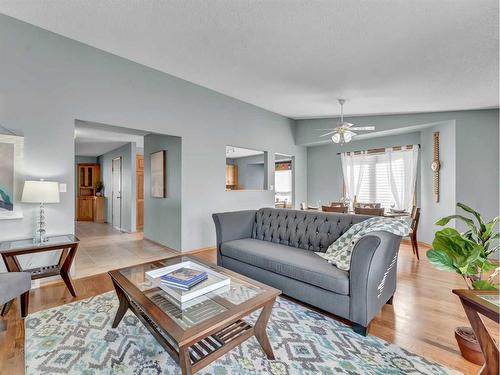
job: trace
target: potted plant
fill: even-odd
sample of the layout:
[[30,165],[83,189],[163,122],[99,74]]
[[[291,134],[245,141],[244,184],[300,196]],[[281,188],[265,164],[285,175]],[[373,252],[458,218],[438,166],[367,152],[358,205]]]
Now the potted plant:
[[96,196],[101,196],[103,195],[104,185],[102,181],[98,181],[96,184],[95,188],[96,192]]
[[[432,249],[427,252],[427,256],[431,264],[438,269],[457,273],[462,276],[468,288],[472,289],[495,290],[499,288],[499,284],[495,281],[500,270],[489,258],[500,246],[494,242],[500,238],[500,233],[494,233],[496,225],[499,221],[499,216],[485,223],[477,211],[459,202],[457,206],[466,212],[466,216],[457,214],[445,217],[437,221],[435,225],[444,226],[451,220],[455,219],[464,222],[468,229],[462,234],[454,228],[446,227],[436,232],[432,245]],[[478,364],[484,363],[484,358],[474,333],[470,327],[456,327],[455,336],[463,357],[472,362]]]

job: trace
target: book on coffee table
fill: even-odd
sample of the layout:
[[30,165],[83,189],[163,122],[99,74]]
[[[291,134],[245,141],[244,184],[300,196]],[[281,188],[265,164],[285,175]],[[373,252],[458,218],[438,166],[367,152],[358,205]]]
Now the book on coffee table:
[[[230,284],[230,278],[217,272],[212,269],[194,261],[185,261],[172,266],[163,267],[151,271],[145,272],[146,277],[176,300],[179,305],[182,305],[186,302],[223,287]],[[168,285],[162,277],[172,274],[182,277],[190,275],[194,277],[200,273],[197,272],[205,273],[207,278],[187,289],[177,286]],[[182,270],[179,274],[175,274],[174,271],[179,271],[184,268],[188,269],[191,271]]]
[[197,269],[182,267],[160,277],[162,284],[179,288],[185,290],[189,290],[195,285],[207,279],[207,272]]

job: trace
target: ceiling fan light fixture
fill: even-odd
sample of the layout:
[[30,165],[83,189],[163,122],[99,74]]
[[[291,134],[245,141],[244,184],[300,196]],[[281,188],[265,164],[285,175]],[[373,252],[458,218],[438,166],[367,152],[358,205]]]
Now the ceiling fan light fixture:
[[340,143],[341,139],[340,134],[338,133],[334,133],[331,138],[334,143]]
[[353,137],[354,136],[357,134],[351,131],[347,131],[343,133],[344,138],[343,136],[345,142],[347,143],[351,141]]

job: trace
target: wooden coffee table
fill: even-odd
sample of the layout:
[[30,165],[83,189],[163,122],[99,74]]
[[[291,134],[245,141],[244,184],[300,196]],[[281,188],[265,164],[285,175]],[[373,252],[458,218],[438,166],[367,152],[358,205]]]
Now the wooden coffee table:
[[[282,292],[278,290],[218,266],[190,257],[178,256],[172,258],[109,271],[119,300],[119,306],[112,327],[116,328],[129,308],[133,312],[163,347],[181,367],[183,375],[195,373],[252,336],[256,337],[268,359],[275,359],[266,331],[266,327],[276,298]],[[196,262],[230,278],[230,286],[209,293],[198,299],[188,307],[181,309],[173,301],[170,296],[145,276],[145,272],[185,261]],[[262,309],[254,327],[243,319],[258,309]]]

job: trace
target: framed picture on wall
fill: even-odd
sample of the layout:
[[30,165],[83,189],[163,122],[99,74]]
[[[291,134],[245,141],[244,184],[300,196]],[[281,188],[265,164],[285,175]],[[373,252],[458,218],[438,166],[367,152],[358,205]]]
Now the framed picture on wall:
[[154,198],[167,198],[166,184],[167,186],[166,176],[166,172],[167,154],[166,150],[162,150],[150,154],[150,160],[151,170],[150,168],[151,196]]
[[23,217],[21,209],[16,198],[19,194],[19,190],[22,189],[23,177],[22,179],[23,161],[23,156],[24,138],[19,136],[0,134],[0,220],[7,219],[18,219]]

